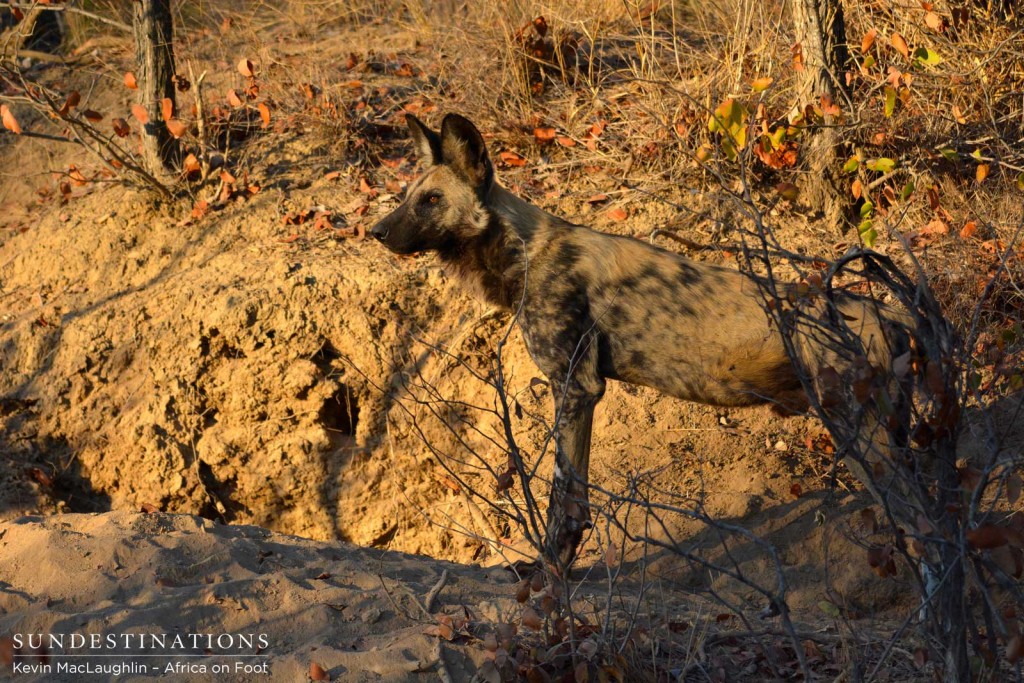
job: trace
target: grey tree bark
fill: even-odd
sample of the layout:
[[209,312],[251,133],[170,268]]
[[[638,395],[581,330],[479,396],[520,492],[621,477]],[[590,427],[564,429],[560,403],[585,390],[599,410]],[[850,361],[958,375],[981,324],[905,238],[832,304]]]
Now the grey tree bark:
[[[827,95],[840,106],[847,100],[844,76],[849,60],[842,7],[839,0],[794,0],[792,7],[796,41],[801,46],[803,58],[803,84],[798,105],[817,103],[822,95]],[[807,172],[800,186],[800,196],[816,212],[822,214],[841,231],[845,230],[845,213],[849,203],[840,178],[841,161],[839,151],[842,141],[833,116],[826,113],[824,126],[816,131],[804,145],[802,150]]]
[[138,85],[138,101],[147,110],[149,121],[144,126],[142,141],[142,154],[147,170],[162,182],[171,180],[180,160],[180,152],[178,142],[169,132],[162,116],[161,105],[163,98],[175,99],[174,77],[175,69],[173,46],[173,20],[169,0],[136,0],[133,4],[133,30],[136,47],[136,78]]

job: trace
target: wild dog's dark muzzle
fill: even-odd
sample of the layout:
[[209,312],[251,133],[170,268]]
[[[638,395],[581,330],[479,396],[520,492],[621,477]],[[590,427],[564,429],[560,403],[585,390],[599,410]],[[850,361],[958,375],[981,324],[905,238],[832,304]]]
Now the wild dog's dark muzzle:
[[385,242],[390,231],[390,226],[386,225],[386,220],[383,220],[374,225],[370,232],[371,236],[381,242]]

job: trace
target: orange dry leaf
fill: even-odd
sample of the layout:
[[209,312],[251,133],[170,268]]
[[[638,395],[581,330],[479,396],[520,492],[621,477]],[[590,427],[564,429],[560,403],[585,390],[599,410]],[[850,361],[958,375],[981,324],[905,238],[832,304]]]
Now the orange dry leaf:
[[163,98],[161,102],[161,108],[162,118],[165,122],[173,118],[174,112],[174,102],[169,98]]
[[237,66],[239,73],[246,77],[250,78],[254,76],[254,66],[251,61],[246,58],[242,58],[239,62]]
[[149,116],[147,110],[141,105],[137,103],[131,105],[131,113],[139,122],[145,125],[149,122]]
[[909,48],[905,40],[901,34],[894,32],[891,36],[890,41],[893,47],[906,59],[910,58]]
[[802,46],[800,43],[796,43],[791,48],[793,67],[796,72],[804,72],[804,64]]
[[173,137],[180,138],[186,134],[188,130],[188,126],[179,120],[172,118],[166,122],[166,126]]
[[514,152],[510,151],[504,151],[499,153],[499,158],[506,164],[510,166],[524,166],[526,163],[526,159]]
[[186,157],[183,163],[183,171],[188,174],[199,172],[201,168],[199,161],[195,155],[190,152]]
[[556,134],[554,127],[536,127],[534,130],[534,136],[538,143],[543,144],[547,144],[555,140]]
[[787,142],[775,149],[766,150],[763,144],[758,144],[754,146],[754,153],[761,161],[771,168],[776,169],[790,168],[796,165],[797,159],[797,145],[791,142]]
[[230,89],[227,93],[227,99],[229,103],[232,107],[241,107],[243,104],[243,102],[237,93],[234,89]]
[[610,209],[607,213],[608,218],[615,221],[620,221],[624,220],[629,216],[626,210],[620,207],[615,207],[617,208]]
[[137,89],[137,83],[135,75],[130,71],[125,73],[124,78],[124,83],[126,87],[133,90]]
[[14,133],[20,135],[22,132],[20,125],[14,115],[6,105],[0,105],[0,119],[2,119],[3,126]]
[[877,35],[877,30],[872,27],[865,35],[862,40],[861,47],[861,53],[867,53],[874,43]]
[[84,185],[88,182],[84,175],[78,170],[76,166],[72,164],[69,167],[69,172],[68,174],[74,184],[80,186]]
[[944,23],[942,18],[934,12],[928,11],[925,16],[925,24],[931,29],[940,33],[944,28]]
[[271,117],[269,108],[267,104],[261,102],[258,106],[258,110],[262,119],[262,123],[261,128],[267,128],[271,121]]

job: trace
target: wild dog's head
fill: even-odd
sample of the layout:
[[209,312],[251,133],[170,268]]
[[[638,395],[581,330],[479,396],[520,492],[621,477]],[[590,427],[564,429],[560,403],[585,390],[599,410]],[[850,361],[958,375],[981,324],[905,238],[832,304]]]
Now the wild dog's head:
[[402,254],[431,250],[448,250],[471,239],[486,229],[487,216],[483,203],[494,181],[494,172],[481,134],[469,120],[456,114],[447,115],[443,120],[439,133],[431,130],[410,113],[406,117],[414,142],[418,157],[426,169],[423,175],[409,186],[403,203],[373,227],[369,233],[394,252]]

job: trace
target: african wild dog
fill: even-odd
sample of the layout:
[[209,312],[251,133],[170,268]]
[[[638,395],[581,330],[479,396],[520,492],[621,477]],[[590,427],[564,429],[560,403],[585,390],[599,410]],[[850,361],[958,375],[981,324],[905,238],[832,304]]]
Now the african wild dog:
[[[679,398],[723,407],[772,402],[793,411],[807,406],[805,396],[780,334],[771,326],[756,282],[739,271],[686,259],[632,238],[605,234],[564,221],[511,194],[496,181],[482,136],[469,119],[448,114],[437,133],[411,115],[406,116],[418,156],[427,170],[408,188],[404,203],[372,228],[371,235],[397,254],[434,250],[491,303],[519,312],[518,322],[531,357],[551,382],[556,403],[556,456],[547,526],[547,557],[569,567],[589,518],[586,486],[594,408],[602,397],[608,378],[648,386]],[[860,320],[858,332],[876,361],[889,355],[880,342],[883,323],[865,304],[840,304],[845,318]],[[800,351],[811,366],[820,366],[828,352],[813,348]]]

